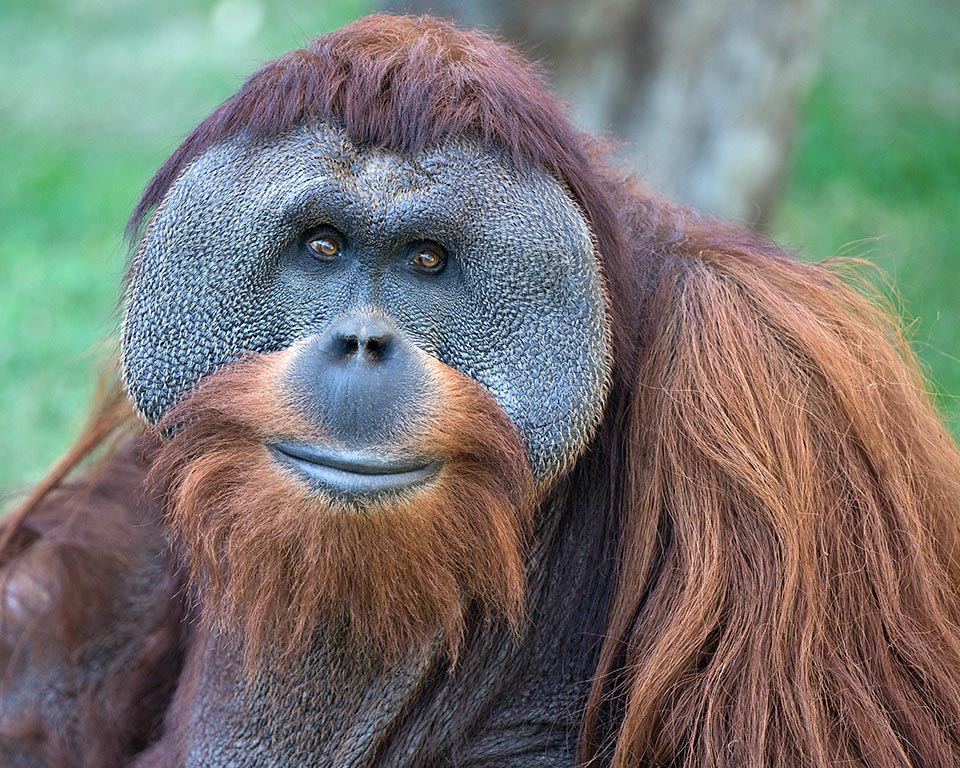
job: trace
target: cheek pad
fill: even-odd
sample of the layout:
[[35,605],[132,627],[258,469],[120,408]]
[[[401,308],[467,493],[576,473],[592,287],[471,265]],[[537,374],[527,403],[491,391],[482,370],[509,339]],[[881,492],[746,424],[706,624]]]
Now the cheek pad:
[[490,216],[484,237],[474,243],[466,259],[465,278],[472,288],[464,293],[439,350],[441,360],[471,376],[487,388],[523,434],[534,475],[539,481],[559,472],[578,457],[596,431],[603,410],[609,378],[609,333],[604,292],[589,231],[578,211],[552,178],[534,178],[529,185],[511,191],[510,200],[498,200],[497,210],[504,213],[494,227]]
[[121,347],[121,367],[128,392],[145,418],[154,422],[204,375],[249,353],[266,353],[283,349],[322,326],[340,309],[313,304],[306,312],[302,292],[282,285],[276,264],[284,243],[297,233],[297,222],[287,221],[282,214],[292,198],[315,186],[318,178],[330,178],[331,169],[352,153],[341,133],[329,129],[304,132],[287,140],[255,145],[240,138],[223,142],[200,156],[175,183],[150,223],[134,261],[126,297]]
[[243,171],[251,153],[236,144],[220,147],[202,156],[177,182],[150,224],[135,260],[127,295],[122,334],[121,363],[126,386],[138,408],[148,420],[155,421],[205,374],[250,352],[270,352],[287,346],[303,332],[297,314],[288,313],[281,296],[273,304],[254,299],[272,294],[273,273],[263,268],[278,241],[277,221],[263,213],[271,209],[271,198],[282,192],[266,172],[256,182],[256,195],[251,194],[252,180]]

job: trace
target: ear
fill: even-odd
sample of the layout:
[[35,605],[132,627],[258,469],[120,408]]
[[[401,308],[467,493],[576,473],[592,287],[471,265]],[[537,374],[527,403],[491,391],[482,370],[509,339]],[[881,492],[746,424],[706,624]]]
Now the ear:
[[616,591],[584,730],[584,757],[612,759],[612,765],[745,766],[952,765],[960,746],[960,455],[930,403],[916,364],[893,320],[837,275],[847,264],[810,265],[786,258],[767,244],[707,228],[689,235],[689,252],[669,257],[650,299],[651,330],[630,403],[630,427],[623,440],[626,465],[622,541]]

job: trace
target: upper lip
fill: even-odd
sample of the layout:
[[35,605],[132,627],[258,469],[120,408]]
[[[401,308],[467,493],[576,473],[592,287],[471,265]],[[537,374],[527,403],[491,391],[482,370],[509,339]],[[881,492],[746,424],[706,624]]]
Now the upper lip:
[[293,468],[313,486],[318,486],[324,489],[354,495],[378,491],[397,490],[423,482],[433,476],[439,468],[440,462],[430,458],[384,456],[368,450],[346,449],[293,441],[273,441],[267,446],[280,462]]

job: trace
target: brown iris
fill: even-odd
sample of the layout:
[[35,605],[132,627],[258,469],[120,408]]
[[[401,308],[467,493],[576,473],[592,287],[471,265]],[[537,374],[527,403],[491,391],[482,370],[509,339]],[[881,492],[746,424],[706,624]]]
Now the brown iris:
[[412,250],[408,265],[427,272],[436,272],[441,270],[445,264],[445,257],[441,247],[433,245],[419,245]]
[[335,238],[329,235],[322,235],[311,238],[307,244],[309,249],[317,256],[326,260],[332,259],[339,255],[341,248],[340,242]]

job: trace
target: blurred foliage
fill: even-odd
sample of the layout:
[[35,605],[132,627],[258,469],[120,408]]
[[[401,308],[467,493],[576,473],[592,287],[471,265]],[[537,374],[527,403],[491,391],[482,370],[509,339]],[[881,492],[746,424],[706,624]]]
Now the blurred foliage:
[[893,0],[846,0],[835,3],[824,32],[822,66],[799,123],[793,166],[772,232],[775,238],[798,249],[803,258],[817,259],[832,255],[863,257],[882,267],[899,302],[909,337],[918,353],[955,434],[960,434],[960,117],[960,6],[953,0],[919,0],[907,4]]
[[[262,62],[366,11],[363,0],[317,3],[304,0],[169,0],[163,4],[134,0],[5,0],[0,10],[0,326],[0,488],[36,480],[76,434],[95,385],[95,370],[110,356],[117,323],[116,292],[126,253],[120,237],[126,217],[151,173],[190,128]],[[824,36],[824,64],[800,124],[795,163],[772,234],[813,258],[841,252],[867,256],[889,271],[916,323],[912,334],[933,376],[949,393],[960,394],[960,322],[960,249],[960,9],[953,0],[846,0],[836,3]],[[960,415],[960,405],[948,398],[947,409]]]
[[68,444],[79,428],[96,385],[96,372],[110,356],[118,322],[116,293],[127,251],[121,237],[125,220],[153,171],[202,117],[237,88],[244,77],[267,60],[367,11],[363,0],[271,0],[168,0],[162,4],[137,0],[4,0],[0,5],[0,249],[0,473],[0,488],[35,481]]

